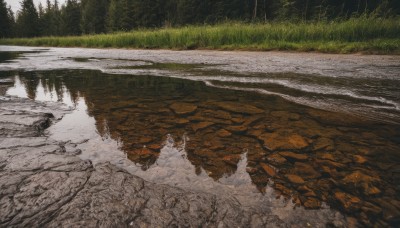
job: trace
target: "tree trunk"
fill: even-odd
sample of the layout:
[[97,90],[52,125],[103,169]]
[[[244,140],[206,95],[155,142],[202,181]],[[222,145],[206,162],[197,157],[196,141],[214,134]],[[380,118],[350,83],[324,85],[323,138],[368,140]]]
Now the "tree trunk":
[[253,16],[253,20],[255,20],[257,16],[258,1],[259,0],[255,0],[254,9]]

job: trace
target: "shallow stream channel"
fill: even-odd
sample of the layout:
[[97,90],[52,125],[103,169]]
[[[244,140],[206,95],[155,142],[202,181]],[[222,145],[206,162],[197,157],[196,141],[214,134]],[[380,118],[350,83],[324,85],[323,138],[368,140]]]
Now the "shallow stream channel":
[[153,183],[169,185],[196,192],[204,192],[235,199],[244,207],[275,214],[281,219],[293,225],[297,220],[299,226],[359,226],[398,227],[400,223],[400,56],[333,55],[307,53],[192,51],[85,49],[75,48],[40,48],[0,46],[0,84],[6,85],[0,91],[0,96],[14,96],[42,102],[59,102],[73,110],[46,129],[46,134],[56,140],[75,144],[80,151],[79,157],[97,164],[109,162]]

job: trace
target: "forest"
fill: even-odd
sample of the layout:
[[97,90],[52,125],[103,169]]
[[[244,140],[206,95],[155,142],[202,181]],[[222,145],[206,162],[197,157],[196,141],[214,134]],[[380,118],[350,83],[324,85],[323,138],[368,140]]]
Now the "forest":
[[99,34],[123,31],[132,31],[147,28],[172,28],[190,25],[211,25],[228,22],[255,23],[287,22],[296,23],[305,23],[339,21],[344,21],[348,19],[361,17],[388,18],[398,17],[400,10],[400,0],[394,0],[152,0],[68,0],[62,5],[56,0],[52,1],[48,0],[45,5],[34,6],[33,0],[21,0],[21,10],[14,12],[7,5],[4,0],[0,0],[0,38],[20,37],[65,36],[88,34]]

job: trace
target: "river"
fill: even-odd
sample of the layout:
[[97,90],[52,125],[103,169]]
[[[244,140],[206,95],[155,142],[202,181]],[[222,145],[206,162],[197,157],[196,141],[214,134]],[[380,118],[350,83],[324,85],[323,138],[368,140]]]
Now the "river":
[[17,96],[45,102],[60,102],[75,110],[46,130],[50,137],[77,146],[82,152],[79,156],[95,163],[110,162],[151,182],[175,186],[193,191],[205,192],[235,198],[245,207],[271,211],[282,219],[319,225],[328,220],[343,221],[369,226],[395,226],[400,220],[400,88],[400,56],[337,55],[307,53],[192,51],[83,49],[79,48],[37,48],[0,46],[0,81],[11,85],[0,95]]

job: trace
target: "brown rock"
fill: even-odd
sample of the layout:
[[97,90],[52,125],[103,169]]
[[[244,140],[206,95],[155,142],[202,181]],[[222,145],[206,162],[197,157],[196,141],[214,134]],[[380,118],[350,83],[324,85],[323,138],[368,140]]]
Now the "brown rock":
[[373,184],[377,184],[379,183],[379,179],[375,177],[369,176],[359,171],[356,171],[344,177],[342,182],[347,188],[352,189],[356,189],[361,190],[364,195],[376,195],[381,193],[381,191]]
[[315,143],[313,147],[314,150],[319,150],[323,149],[329,151],[334,150],[334,144],[333,140],[332,140],[328,138],[322,137],[323,138],[318,138]]
[[189,123],[190,121],[186,119],[180,118],[181,119],[177,119],[175,122],[176,124],[181,125]]
[[261,162],[260,165],[262,168],[269,176],[274,177],[276,174],[275,168],[267,164]]
[[225,146],[221,141],[216,138],[213,138],[204,142],[204,146],[205,146],[212,150],[217,150],[224,149],[225,147]]
[[376,203],[380,206],[381,206],[383,212],[383,216],[384,220],[389,221],[393,223],[398,222],[400,217],[400,201],[396,200],[392,198],[384,197],[385,198],[380,198],[375,200]]
[[256,116],[252,116],[248,118],[246,118],[246,119],[243,124],[243,125],[248,126],[249,126],[263,119],[265,117],[261,115],[254,115]]
[[215,102],[213,104],[227,111],[236,113],[251,114],[259,114],[264,113],[264,110],[258,108],[254,106],[247,104],[231,102]]
[[345,166],[345,165],[340,163],[329,160],[317,159],[315,159],[315,162],[320,165],[323,165],[336,168],[344,168]]
[[318,152],[317,155],[318,158],[328,160],[335,161],[335,159],[333,155],[329,153],[323,152]]
[[277,165],[281,165],[286,163],[288,161],[285,158],[278,154],[272,154],[268,156],[267,159],[271,164]]
[[275,132],[273,133],[265,133],[258,138],[263,141],[264,141],[264,146],[269,149],[272,150],[276,150],[295,149],[302,149],[308,146],[309,144],[303,137],[295,133],[287,134],[284,132]]
[[358,197],[342,192],[336,192],[334,195],[335,199],[339,201],[342,207],[348,212],[353,212],[359,208],[360,206],[361,201]]
[[296,162],[294,165],[294,170],[296,173],[297,174],[304,178],[308,179],[312,179],[317,178],[321,176],[321,174],[316,171],[311,165],[301,162]]
[[190,116],[188,118],[190,121],[195,122],[212,122],[217,124],[230,125],[232,124],[232,121],[223,119],[219,119],[210,117],[205,117],[200,114],[201,113],[196,113],[196,115]]
[[144,136],[142,137],[138,140],[138,143],[143,144],[145,144],[153,141],[153,138],[151,137]]
[[216,134],[220,137],[224,138],[226,137],[230,137],[232,135],[231,132],[228,131],[224,129],[221,129],[217,131]]
[[192,128],[194,132],[198,132],[197,131],[208,127],[214,124],[213,122],[200,122],[198,123],[192,124]]
[[313,190],[304,185],[302,186],[301,186],[298,188],[297,189],[298,191],[304,193],[301,195],[308,197],[315,197],[317,196]]
[[308,159],[308,156],[303,154],[299,154],[292,152],[285,151],[283,152],[279,152],[279,156],[280,155],[288,159],[304,161]]
[[248,126],[242,125],[238,126],[227,126],[226,129],[234,133],[242,133],[246,132],[248,128],[246,127]]
[[301,117],[300,115],[296,113],[292,113],[285,111],[275,111],[270,114],[274,117],[279,118],[284,120],[288,120],[295,121],[299,120]]
[[230,113],[226,112],[227,111],[217,110],[206,110],[202,112],[201,111],[201,115],[205,117],[217,118],[218,119],[231,120],[232,117],[231,117]]
[[361,208],[362,211],[369,215],[375,216],[381,213],[382,212],[382,208],[379,207],[373,204],[368,202],[364,202],[362,207]]
[[152,150],[159,151],[160,150],[162,146],[159,144],[153,144],[149,145],[146,147]]
[[334,178],[336,178],[340,175],[339,174],[335,168],[331,168],[327,166],[321,166],[322,173],[328,174],[330,176]]
[[200,149],[196,150],[195,149],[194,154],[195,154],[201,157],[210,158],[216,158],[217,156],[217,154],[213,151],[209,149],[205,148]]
[[361,164],[365,164],[363,163],[367,162],[367,159],[364,157],[360,155],[353,155],[353,161],[356,163]]
[[170,106],[170,107],[176,114],[181,115],[187,115],[192,113],[196,111],[198,107],[195,105],[188,103],[182,103],[178,102],[180,103],[175,103]]
[[141,148],[128,151],[128,158],[135,161],[135,160],[140,158],[145,159],[150,157],[154,155],[153,151],[145,147]]
[[246,121],[242,118],[233,118],[231,119],[234,123],[239,124],[245,123],[243,122]]
[[278,184],[274,184],[276,185],[274,186],[276,190],[278,190],[282,193],[287,196],[290,196],[292,192],[292,191],[284,186],[285,185],[280,184],[276,183]]
[[303,184],[306,182],[299,176],[291,174],[287,174],[286,177],[291,183],[298,184]]
[[225,156],[221,159],[226,163],[230,165],[235,166],[236,166],[240,159],[240,156],[238,155],[228,155],[226,156]]
[[246,172],[250,174],[254,174],[257,173],[258,169],[250,167],[246,167]]
[[299,114],[295,113],[290,113],[288,117],[289,119],[289,120],[293,121],[297,121],[300,120],[301,116]]
[[310,197],[303,203],[305,204],[303,204],[305,208],[310,209],[316,209],[320,208],[321,204],[321,202],[315,198],[311,197]]

